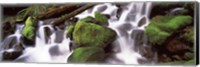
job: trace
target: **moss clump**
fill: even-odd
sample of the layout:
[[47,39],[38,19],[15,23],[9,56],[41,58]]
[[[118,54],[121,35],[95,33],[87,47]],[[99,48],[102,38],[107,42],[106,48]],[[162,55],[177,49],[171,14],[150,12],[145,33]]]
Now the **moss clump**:
[[36,20],[34,18],[30,17],[29,16],[25,22],[25,26],[22,31],[22,35],[29,40],[33,41],[35,36],[35,33],[36,29],[35,28],[36,24]]
[[[76,45],[81,46],[96,46],[101,47],[103,48],[107,46],[107,44],[112,42],[116,35],[115,31],[112,30],[108,28],[92,23],[90,23],[83,21],[80,20],[80,22],[79,20],[75,26],[75,28],[73,34],[73,38],[76,44]],[[82,20],[87,20],[85,19],[84,19]]]
[[108,25],[108,18],[104,15],[99,12],[95,12],[95,18],[99,23],[97,24],[104,25]]
[[154,26],[154,24],[150,24],[146,29],[145,32],[147,35],[147,37],[148,35],[150,39],[148,40],[153,44],[160,44],[165,41],[168,36],[170,36],[170,33],[160,30],[158,27]]
[[68,28],[66,33],[67,37],[72,38],[72,34],[74,29],[74,25],[70,25]]
[[160,44],[164,42],[167,38],[168,37],[174,32],[180,28],[181,28],[191,23],[192,23],[192,17],[188,16],[157,16],[153,18],[152,19],[150,23],[145,30],[145,32],[149,39],[151,43],[156,44]]
[[73,53],[69,58],[68,61],[74,63],[86,63],[84,62],[94,63],[101,62],[105,55],[104,50],[102,48],[96,47],[82,47],[75,49]]

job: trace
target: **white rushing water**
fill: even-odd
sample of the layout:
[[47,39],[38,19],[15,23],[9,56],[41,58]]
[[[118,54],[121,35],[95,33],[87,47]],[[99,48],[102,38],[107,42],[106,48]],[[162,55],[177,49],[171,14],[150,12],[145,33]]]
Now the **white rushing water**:
[[[149,21],[148,20],[149,12],[150,14],[151,3],[133,3],[127,4],[127,5],[122,7],[122,13],[120,17],[117,21],[117,10],[119,9],[116,5],[109,3],[104,3],[106,4],[101,4],[96,6],[93,8],[86,11],[81,14],[80,14],[75,17],[82,18],[89,16],[93,16],[94,18],[94,13],[97,11],[101,12],[101,13],[110,15],[112,17],[109,20],[109,25],[108,27],[116,31],[117,35],[117,38],[115,42],[114,43],[115,45],[119,45],[120,47],[120,52],[116,53],[115,55],[118,59],[122,61],[126,64],[139,64],[138,61],[139,58],[143,58],[140,54],[132,49],[134,46],[133,47],[134,42],[132,38],[131,37],[131,33],[132,31],[137,29],[142,30],[144,30],[144,27],[147,26]],[[147,20],[143,26],[139,27],[138,26],[139,21],[143,18],[145,18]],[[126,30],[120,30],[119,27],[124,27],[125,24],[129,24],[131,28],[132,29]],[[107,60],[112,64],[118,64],[114,61],[116,60]]]
[[[119,45],[119,48],[120,52],[116,52],[114,55],[117,59],[121,60],[124,64],[139,64],[138,59],[143,58],[139,53],[133,50],[134,45],[134,41],[131,37],[131,35],[132,31],[137,29],[142,30],[144,30],[145,26],[148,25],[148,17],[150,12],[151,4],[152,3],[144,3],[140,2],[136,3],[124,4],[124,5],[121,10],[121,15],[118,19],[117,15],[118,13],[117,12],[119,8],[115,5],[110,3],[99,4],[90,9],[87,10],[80,14],[75,17],[78,17],[80,19],[89,16],[93,16],[94,18],[94,13],[97,11],[101,12],[102,14],[106,14],[110,15],[109,24],[109,26],[107,26],[117,32],[117,38],[113,43],[115,46]],[[43,23],[41,20],[39,23],[39,27],[37,33],[35,47],[26,47],[23,52],[23,54],[16,59],[16,61],[31,62],[35,62],[62,63],[66,63],[68,58],[71,54],[74,51],[70,51],[70,39],[68,38],[66,38],[65,31],[63,35],[63,39],[61,43],[57,43],[55,42],[56,36],[56,32],[52,27],[51,25],[43,25]],[[44,28],[47,27],[51,30],[52,33],[47,41],[47,44],[45,41],[45,34]],[[143,18],[145,18],[146,19],[145,24],[139,27],[138,24],[142,19]],[[118,64],[115,60],[109,59],[108,58],[108,63],[114,64]],[[123,25],[129,25],[130,27],[130,29],[125,29],[127,28],[121,29],[119,28],[122,27],[127,27]],[[18,29],[17,32],[18,30],[20,31],[22,29]],[[17,34],[15,34],[13,35],[18,36]],[[21,37],[21,35],[19,32],[18,34],[20,34]]]

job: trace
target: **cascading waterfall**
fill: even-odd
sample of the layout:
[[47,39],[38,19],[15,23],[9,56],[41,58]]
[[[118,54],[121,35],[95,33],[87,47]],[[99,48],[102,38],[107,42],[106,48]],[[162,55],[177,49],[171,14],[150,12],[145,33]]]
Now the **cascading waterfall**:
[[[118,59],[122,61],[126,64],[138,64],[138,59],[140,58],[142,59],[143,57],[137,52],[132,49],[133,47],[134,49],[134,41],[131,37],[131,32],[138,29],[140,30],[144,30],[144,28],[147,24],[148,26],[148,18],[150,11],[151,3],[131,3],[126,6],[122,7],[122,13],[118,21],[117,18],[117,11],[119,8],[115,5],[109,3],[105,3],[105,4],[98,5],[93,8],[86,11],[81,14],[76,16],[76,17],[81,18],[79,19],[89,16],[93,16],[94,18],[94,13],[97,11],[101,12],[101,13],[110,15],[112,17],[109,20],[109,25],[108,27],[116,31],[117,35],[117,38],[115,42],[114,43],[115,45],[119,45],[120,49],[120,52],[116,53],[115,55]],[[139,21],[143,18],[147,19],[146,20],[144,25],[140,27],[138,25]],[[107,61],[112,64],[118,64],[115,61],[109,60]],[[122,26],[128,24],[129,27],[130,25],[130,29],[126,29],[126,26]],[[120,28],[121,27],[123,28]]]
[[[117,38],[113,43],[118,51],[120,52],[116,52],[114,55],[117,59],[121,60],[124,64],[139,64],[138,59],[146,59],[136,51],[132,48],[136,47],[134,45],[134,41],[131,37],[131,34],[133,30],[144,30],[145,26],[148,25],[148,17],[150,12],[151,4],[152,3],[131,3],[126,5],[122,7],[120,17],[117,17],[119,8],[115,5],[110,3],[105,3],[103,4],[99,4],[90,9],[87,10],[80,14],[75,17],[78,17],[80,19],[89,16],[93,16],[94,18],[94,13],[97,11],[101,12],[102,14],[106,14],[110,15],[109,24],[109,26],[108,27],[114,30],[117,34]],[[62,42],[60,43],[55,42],[56,36],[57,38],[56,33],[57,31],[53,29],[51,25],[44,25],[42,21],[41,22],[40,20],[38,28],[39,27],[37,32],[36,39],[35,47],[27,47],[23,50],[23,54],[16,59],[15,61],[32,62],[46,62],[50,63],[51,62],[62,63],[66,63],[68,58],[71,54],[73,51],[74,50],[70,51],[70,40],[68,37],[67,39],[64,31]],[[46,41],[45,39],[44,28],[49,28],[52,34],[50,36]],[[21,33],[19,33],[22,29],[21,28],[21,26],[16,26],[20,28],[21,29],[17,28],[16,32],[18,32],[16,35],[16,33],[12,35],[8,36],[8,38],[14,36],[21,37]],[[115,62],[117,61],[108,58],[107,61],[112,64],[117,64],[121,62]],[[144,18],[146,19],[145,24],[141,25],[143,26],[138,26],[139,22]],[[67,28],[68,27],[66,27],[65,32]],[[4,46],[5,45],[0,45],[2,46]],[[3,47],[0,49],[5,48]]]

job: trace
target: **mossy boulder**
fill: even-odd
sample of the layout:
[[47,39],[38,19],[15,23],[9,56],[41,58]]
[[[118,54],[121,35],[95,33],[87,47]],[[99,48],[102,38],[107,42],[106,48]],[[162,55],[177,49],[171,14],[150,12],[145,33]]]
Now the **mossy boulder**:
[[74,30],[74,25],[70,25],[67,30],[66,32],[67,38],[68,36],[71,40],[72,39],[72,35]]
[[104,15],[99,12],[95,12],[95,18],[98,22],[98,24],[102,25],[106,25],[107,27],[108,23],[108,18]]
[[146,27],[145,32],[147,36],[148,37],[150,42],[154,44],[160,44],[164,42],[167,38],[168,37],[174,32],[179,29],[185,27],[187,25],[191,24],[192,22],[192,17],[188,16],[157,16],[153,18],[152,17],[150,24]]
[[36,20],[34,18],[30,17],[29,16],[25,22],[25,26],[22,31],[22,35],[27,39],[31,41],[33,41],[34,40],[36,28],[35,29],[36,24]]
[[88,20],[86,19],[87,18],[83,19],[77,22],[77,25],[76,23],[75,28],[73,34],[73,38],[77,46],[96,46],[104,48],[110,43],[113,41],[116,36],[115,30],[114,32],[112,29],[104,27],[100,25],[93,23],[91,23],[84,20]]
[[71,56],[69,57],[68,62],[71,63],[98,63],[102,61],[105,55],[104,50],[102,48],[96,47],[80,47],[76,49],[75,49]]

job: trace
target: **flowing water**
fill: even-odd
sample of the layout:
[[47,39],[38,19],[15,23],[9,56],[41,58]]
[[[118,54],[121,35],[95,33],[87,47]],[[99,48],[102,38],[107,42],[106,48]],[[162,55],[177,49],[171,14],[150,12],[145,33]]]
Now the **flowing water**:
[[[146,2],[146,3],[139,2],[137,3],[133,3],[127,4],[129,3],[124,3],[121,7],[117,7],[116,5],[109,3],[99,4],[90,9],[87,10],[80,14],[76,16],[80,19],[89,16],[93,16],[94,18],[94,13],[97,11],[101,12],[101,13],[110,15],[109,24],[109,28],[113,29],[117,33],[117,37],[115,41],[112,43],[115,45],[114,52],[115,50],[114,56],[115,58],[121,61],[122,62],[117,62],[117,61],[110,58],[107,59],[106,62],[112,64],[120,64],[118,63],[125,64],[139,64],[138,60],[141,59],[146,59],[139,52],[139,51],[134,50],[134,48],[138,48],[134,45],[135,40],[132,38],[132,34],[134,30],[141,30],[143,31],[148,24],[149,20],[150,19],[148,19],[151,8],[151,3]],[[70,50],[70,42],[71,42],[69,38],[66,38],[65,32],[62,32],[65,33],[61,35],[61,42],[57,42],[55,41],[58,36],[55,34],[60,30],[55,30],[52,26],[47,24],[48,25],[43,24],[43,20],[39,22],[39,27],[37,33],[35,46],[33,47],[26,47],[26,45],[22,55],[18,57],[15,61],[32,62],[36,62],[61,63],[65,63],[67,62],[67,58],[73,53],[73,50]],[[20,27],[20,29],[17,28],[17,29],[16,33],[7,37],[8,38],[15,36],[16,36],[18,41],[21,34],[21,28],[24,25],[21,25],[16,27]],[[45,35],[45,28],[49,28],[51,33],[53,33],[47,38],[49,39],[44,39],[48,37],[46,36]],[[6,48],[5,45],[1,45],[1,52],[12,49],[13,48]],[[66,32],[67,27],[66,26],[65,30]]]

